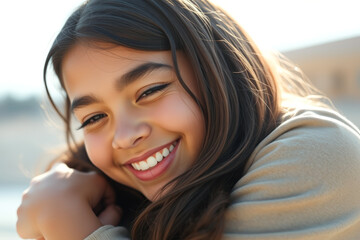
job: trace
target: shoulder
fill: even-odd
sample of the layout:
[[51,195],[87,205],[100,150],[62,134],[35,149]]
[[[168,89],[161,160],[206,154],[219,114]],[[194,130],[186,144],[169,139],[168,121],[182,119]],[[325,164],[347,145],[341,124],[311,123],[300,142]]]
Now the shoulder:
[[[316,165],[329,163],[346,165],[359,164],[360,152],[360,130],[345,118],[336,112],[331,110],[320,108],[313,108],[311,109],[301,109],[295,110],[284,115],[282,123],[258,145],[247,163],[247,169],[254,168],[257,164],[261,164],[266,159],[266,161],[276,160],[280,158],[285,158],[290,162],[292,158],[302,164],[306,163],[311,165],[316,164]],[[262,157],[266,154],[271,154],[265,157]]]
[[[297,110],[285,115],[282,123],[258,145],[247,163],[245,174],[235,186],[231,195],[231,204],[226,215],[226,229],[231,232],[236,231],[242,236],[250,237],[266,234],[269,238],[258,238],[261,239],[287,239],[278,237],[285,236],[295,239],[326,239],[340,233],[338,239],[356,239],[344,236],[360,236],[360,168],[360,133],[358,129],[343,117],[335,112],[330,110],[314,108]],[[346,231],[350,231],[353,235],[344,235]]]

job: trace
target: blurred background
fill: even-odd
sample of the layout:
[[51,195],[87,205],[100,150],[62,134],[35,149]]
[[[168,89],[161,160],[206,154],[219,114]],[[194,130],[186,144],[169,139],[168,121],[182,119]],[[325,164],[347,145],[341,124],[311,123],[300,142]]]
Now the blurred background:
[[[56,155],[56,151],[64,146],[61,122],[57,121],[55,114],[44,110],[49,108],[43,91],[42,72],[43,62],[54,38],[68,16],[83,0],[37,0],[33,1],[19,0],[17,1],[7,1],[2,4],[0,19],[1,36],[0,41],[0,201],[0,240],[20,239],[15,233],[16,209],[20,202],[22,193],[26,188],[30,178],[37,174]],[[298,65],[318,88],[331,98],[340,112],[360,127],[360,26],[358,17],[359,1],[355,0],[247,0],[212,0],[230,13],[244,28],[261,48],[279,51]],[[51,75],[49,81],[54,81]]]

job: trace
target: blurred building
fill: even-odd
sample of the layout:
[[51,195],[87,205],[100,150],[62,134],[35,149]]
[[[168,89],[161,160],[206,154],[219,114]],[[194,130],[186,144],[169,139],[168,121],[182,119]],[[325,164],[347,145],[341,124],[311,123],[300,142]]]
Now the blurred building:
[[360,100],[360,36],[327,43],[294,50],[282,53],[286,56],[303,70],[316,87],[332,99],[341,99],[345,98],[349,99]]

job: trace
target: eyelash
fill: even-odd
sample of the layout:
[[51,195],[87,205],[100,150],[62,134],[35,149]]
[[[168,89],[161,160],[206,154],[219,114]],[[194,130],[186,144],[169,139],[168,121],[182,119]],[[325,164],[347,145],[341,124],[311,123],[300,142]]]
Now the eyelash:
[[164,84],[158,85],[144,91],[136,100],[136,102],[140,101],[141,99],[157,92],[159,92],[165,89],[170,83],[168,83]]
[[79,130],[85,127],[95,123],[108,115],[104,114],[98,114],[96,115],[95,115],[85,121],[81,125],[78,129]]
[[[141,99],[150,95],[157,92],[164,90],[170,83],[165,83],[167,84],[158,85],[147,90],[142,93],[136,100],[136,102],[140,101]],[[104,114],[97,114],[83,122],[79,128],[77,129],[79,130],[85,127],[95,123],[108,115]]]

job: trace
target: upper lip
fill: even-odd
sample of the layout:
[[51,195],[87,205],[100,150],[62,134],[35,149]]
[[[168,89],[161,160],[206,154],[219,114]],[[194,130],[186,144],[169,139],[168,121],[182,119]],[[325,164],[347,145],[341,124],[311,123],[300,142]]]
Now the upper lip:
[[150,150],[147,152],[139,156],[133,158],[124,163],[124,165],[126,165],[137,162],[144,160],[151,156],[155,153],[165,148],[169,148],[169,146],[175,142],[179,141],[177,140],[171,142],[155,148]]

